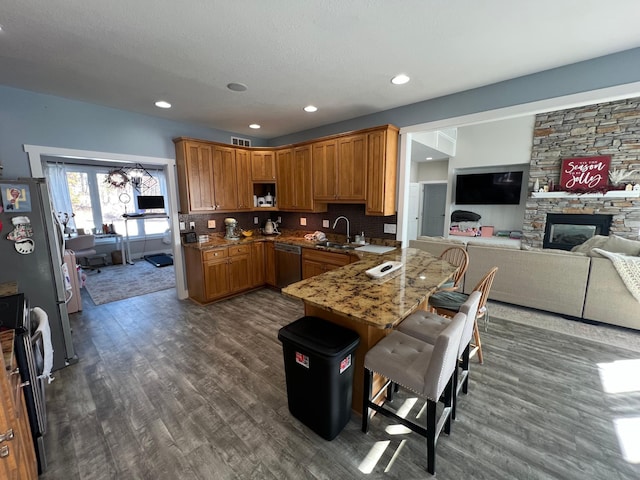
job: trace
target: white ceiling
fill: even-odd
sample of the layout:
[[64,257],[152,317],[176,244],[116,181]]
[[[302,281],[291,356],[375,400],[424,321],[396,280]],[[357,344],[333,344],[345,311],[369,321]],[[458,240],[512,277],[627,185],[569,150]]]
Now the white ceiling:
[[[640,46],[640,2],[636,0],[549,0],[524,1],[502,0],[171,0],[2,0],[0,11],[0,84],[265,138],[270,138],[372,113]],[[413,79],[405,86],[392,86],[389,78],[403,71]],[[247,84],[247,92],[232,92],[225,87],[230,81]],[[174,104],[171,110],[158,110],[152,103],[161,98]],[[319,111],[310,115],[301,110],[307,103],[319,106]],[[262,125],[260,131],[247,128],[253,121]]]

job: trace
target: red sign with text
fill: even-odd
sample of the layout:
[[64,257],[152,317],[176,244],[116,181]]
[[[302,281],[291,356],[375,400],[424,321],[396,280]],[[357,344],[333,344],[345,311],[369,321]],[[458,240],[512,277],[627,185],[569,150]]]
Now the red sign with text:
[[608,176],[611,156],[596,156],[594,157],[580,157],[563,159],[562,163],[560,179],[560,186],[561,190],[570,191],[594,191],[605,190],[608,184]]

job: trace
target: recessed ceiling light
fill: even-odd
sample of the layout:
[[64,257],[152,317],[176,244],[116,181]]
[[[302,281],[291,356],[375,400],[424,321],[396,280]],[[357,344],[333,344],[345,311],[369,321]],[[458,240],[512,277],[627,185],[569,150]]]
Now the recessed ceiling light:
[[233,91],[242,92],[242,91],[246,91],[248,87],[244,84],[240,83],[236,83],[232,82],[227,85],[227,88]]
[[253,129],[257,129],[261,128],[261,125],[257,124],[253,123],[255,124],[250,124],[249,127]]
[[304,111],[311,113],[315,112],[319,109],[318,108],[312,105],[307,105],[309,106],[304,107]]
[[397,75],[391,79],[391,83],[396,85],[400,85],[408,83],[410,81],[410,77],[405,74],[401,74]]
[[432,157],[426,157],[426,160],[431,160],[434,158]]
[[171,104],[169,102],[163,101],[157,101],[156,103],[155,101],[155,106],[166,109],[171,108]]

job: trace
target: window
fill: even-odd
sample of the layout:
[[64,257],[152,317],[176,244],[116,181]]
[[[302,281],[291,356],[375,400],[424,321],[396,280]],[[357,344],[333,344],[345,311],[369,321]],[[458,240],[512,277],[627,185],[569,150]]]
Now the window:
[[[50,185],[52,199],[56,210],[63,214],[73,212],[74,216],[68,225],[74,232],[82,229],[86,232],[102,232],[104,225],[113,226],[116,233],[125,234],[125,224],[123,214],[136,212],[137,200],[138,195],[157,195],[166,196],[166,183],[164,172],[160,170],[147,170],[151,177],[139,185],[141,193],[130,182],[119,188],[112,186],[108,181],[108,174],[114,167],[68,164],[47,164],[46,175]],[[170,226],[167,218],[152,218],[144,220],[128,221],[126,227],[131,238],[149,235],[162,235]]]

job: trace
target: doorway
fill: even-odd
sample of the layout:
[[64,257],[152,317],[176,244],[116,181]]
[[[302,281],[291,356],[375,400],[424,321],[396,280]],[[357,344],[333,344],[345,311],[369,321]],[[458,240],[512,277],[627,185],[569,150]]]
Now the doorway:
[[446,209],[447,183],[423,183],[422,208],[422,217],[420,233],[421,236],[443,236],[444,232]]

